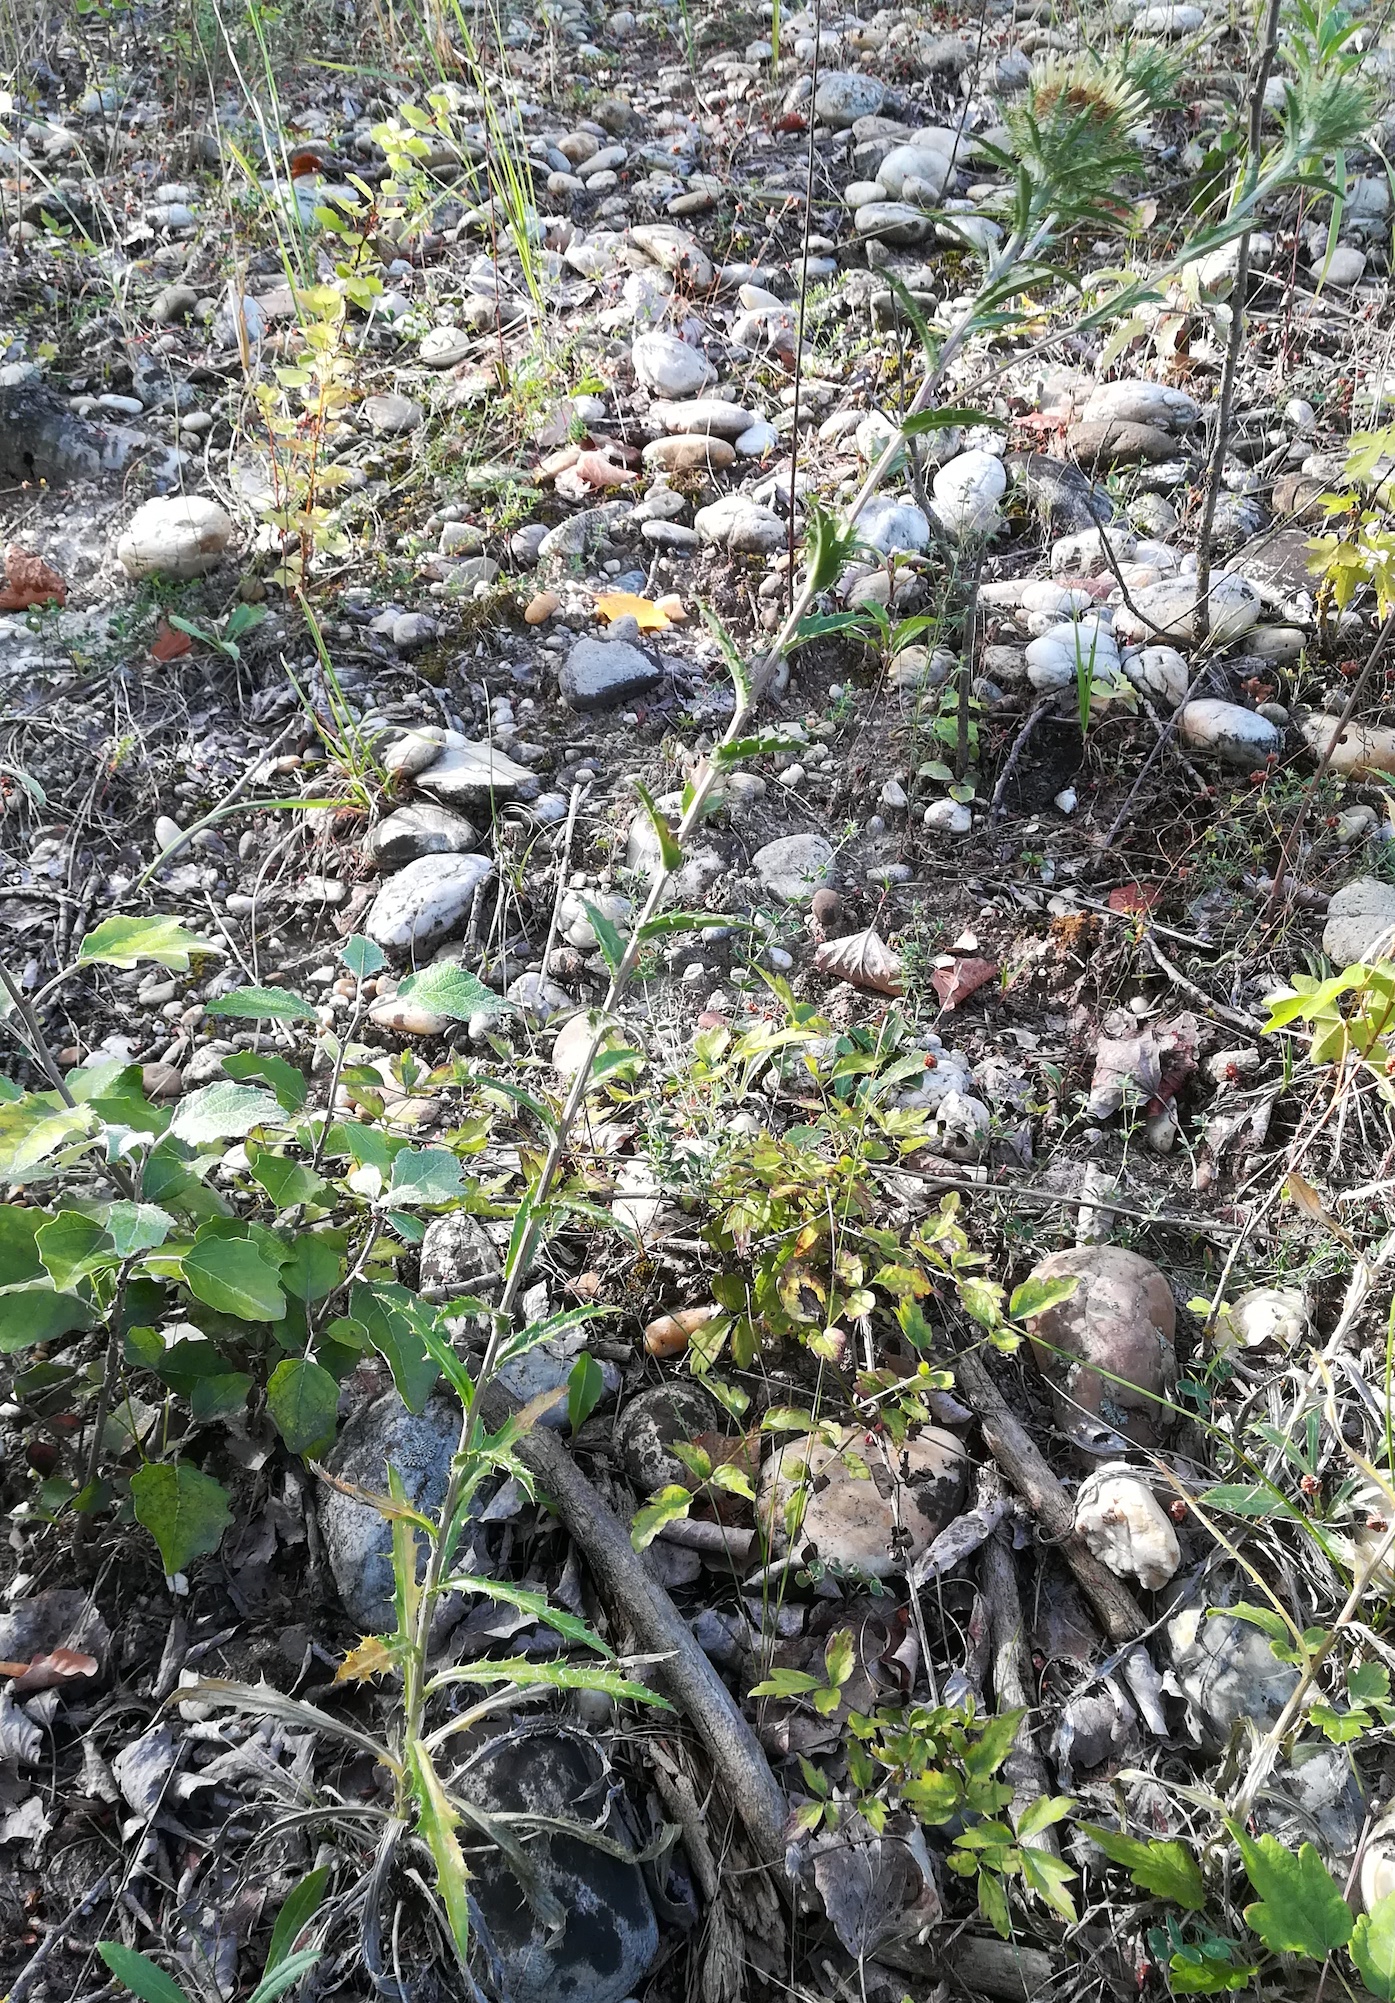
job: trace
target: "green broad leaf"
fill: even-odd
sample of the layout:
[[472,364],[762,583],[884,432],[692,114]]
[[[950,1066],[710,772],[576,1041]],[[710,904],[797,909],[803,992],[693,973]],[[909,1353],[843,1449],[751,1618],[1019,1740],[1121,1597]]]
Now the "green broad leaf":
[[250,1079],[261,1080],[270,1086],[283,1110],[288,1114],[298,1113],[304,1106],[309,1092],[308,1082],[303,1072],[275,1053],[238,1051],[223,1057],[223,1068],[227,1076],[240,1082]]
[[1238,1965],[1230,1961],[1213,1958],[1198,1950],[1182,1950],[1172,1956],[1168,1965],[1169,1985],[1175,1994],[1215,1994],[1231,1992],[1245,1988],[1257,1971],[1257,1964]]
[[317,1011],[311,1003],[283,988],[246,986],[217,997],[206,1004],[206,1013],[213,1016],[285,1022],[318,1022]]
[[568,1416],[571,1433],[576,1433],[599,1401],[604,1388],[604,1377],[600,1364],[584,1350],[576,1359],[568,1378]]
[[738,1495],[749,1501],[755,1502],[755,1491],[750,1476],[740,1467],[732,1463],[719,1463],[712,1469],[711,1478],[712,1485],[726,1492]]
[[788,1431],[804,1433],[812,1433],[818,1430],[818,1420],[813,1412],[803,1408],[779,1407],[769,1407],[761,1422],[761,1431]]
[[1043,1313],[1072,1296],[1079,1285],[1079,1278],[1076,1274],[1053,1278],[1029,1278],[1014,1289],[1009,1302],[1009,1314],[1013,1320],[1024,1320]]
[[1395,1997],[1395,1893],[1379,1900],[1369,1913],[1364,1913],[1356,1919],[1350,1943],[1350,1955],[1359,1975],[1372,1995],[1387,2001]]
[[144,2003],[190,2003],[186,1992],[172,1977],[146,1956],[117,1942],[100,1942],[98,1946],[98,1953],[114,1977]]
[[36,1246],[36,1234],[45,1217],[43,1212],[31,1207],[22,1208],[14,1204],[0,1204],[0,1287],[8,1287],[40,1279],[45,1271]]
[[279,1278],[286,1291],[300,1301],[310,1303],[326,1298],[343,1277],[343,1263],[348,1234],[340,1230],[295,1232],[290,1256],[280,1268]]
[[1004,429],[1007,420],[993,414],[965,407],[946,407],[917,413],[903,420],[901,427],[903,437],[912,438],[928,434],[941,429],[984,425]]
[[1202,1912],[1206,1906],[1206,1894],[1198,1864],[1189,1847],[1179,1840],[1141,1840],[1085,1822],[1077,1825],[1111,1860],[1125,1868],[1139,1888],[1191,1911]]
[[830,1636],[825,1649],[825,1667],[828,1683],[831,1687],[840,1688],[849,1679],[855,1666],[856,1654],[851,1630],[839,1629]]
[[1252,1840],[1237,1823],[1227,1821],[1258,1899],[1244,1910],[1248,1924],[1270,1951],[1303,1954],[1319,1961],[1350,1938],[1354,1927],[1351,1911],[1316,1848],[1310,1842],[1301,1844],[1296,1855],[1270,1834]]
[[91,1328],[96,1320],[95,1310],[75,1295],[61,1292],[39,1283],[0,1290],[0,1353],[12,1353],[39,1343],[54,1341],[70,1333]]
[[634,788],[644,807],[659,846],[663,868],[668,872],[676,871],[682,864],[682,848],[666,817],[661,813],[648,789],[639,780],[633,780]]
[[323,1205],[333,1198],[330,1185],[316,1172],[307,1165],[250,1141],[246,1145],[249,1168],[253,1177],[267,1192],[278,1212],[311,1204]]
[[203,1226],[181,1261],[181,1278],[195,1298],[219,1312],[250,1322],[282,1321],[287,1306],[280,1282],[279,1268],[268,1263],[250,1239],[224,1237]]
[[268,1976],[291,1956],[298,1936],[321,1906],[332,1873],[327,1866],[311,1871],[294,1886],[283,1901],[274,1924],[263,1975]]
[[158,1546],[167,1577],[185,1571],[194,1558],[215,1551],[233,1518],[226,1492],[218,1482],[185,1462],[175,1465],[151,1462],[142,1467],[131,1479],[131,1493],[135,1517],[152,1535]]
[[657,1492],[636,1512],[631,1524],[631,1544],[637,1552],[645,1550],[666,1524],[687,1517],[692,1501],[691,1491],[678,1484],[669,1484]]
[[272,1373],[267,1386],[267,1406],[288,1450],[296,1454],[318,1454],[332,1441],[336,1425],[339,1389],[335,1378],[318,1364],[303,1357],[282,1361]]
[[122,1200],[106,1205],[100,1217],[107,1236],[111,1241],[118,1256],[122,1261],[159,1248],[174,1227],[174,1219],[155,1203],[139,1203]]
[[970,1780],[986,1780],[996,1773],[1012,1751],[1025,1713],[1022,1708],[997,1714],[986,1721],[976,1742],[968,1747],[963,1757],[963,1766]]
[[423,1411],[439,1376],[439,1365],[431,1355],[411,1311],[421,1312],[408,1290],[393,1283],[378,1284],[358,1280],[350,1290],[348,1317],[364,1329],[369,1341],[388,1364],[399,1395],[412,1413]]
[[1354,1704],[1388,1702],[1390,1694],[1390,1672],[1381,1662],[1367,1661],[1348,1669],[1345,1678],[1348,1696]]
[[384,1200],[399,1206],[425,1205],[432,1206],[451,1203],[465,1193],[466,1186],[461,1161],[450,1149],[439,1147],[407,1147],[393,1159],[391,1179]]
[[545,1594],[469,1574],[460,1574],[444,1580],[441,1590],[478,1594],[500,1603],[513,1606],[577,1644],[588,1647],[608,1659],[615,1653],[594,1630],[577,1617],[552,1606]]
[[465,968],[453,962],[437,962],[406,978],[397,991],[399,998],[424,1009],[462,1022],[479,1011],[509,1013],[513,1007]]
[[118,1263],[115,1249],[100,1223],[79,1211],[61,1211],[40,1227],[34,1241],[55,1288],[68,1288],[103,1264],[109,1268]]
[[190,1094],[180,1101],[171,1120],[169,1131],[172,1136],[193,1146],[221,1140],[242,1139],[257,1126],[283,1126],[284,1116],[279,1102],[271,1093],[234,1082],[215,1082]]
[[363,935],[353,934],[340,949],[339,957],[348,972],[360,981],[373,976],[380,972],[386,964],[386,955],[380,947]]
[[188,1390],[191,1411],[196,1421],[205,1422],[226,1418],[245,1409],[253,1381],[246,1372],[223,1371],[199,1378]]
[[114,916],[103,921],[82,939],[78,955],[78,965],[104,964],[128,971],[144,961],[152,961],[174,971],[188,971],[191,954],[222,951],[179,925],[173,917],[138,917]]
[[1207,1618],[1235,1618],[1259,1628],[1272,1643],[1289,1649],[1293,1647],[1294,1631],[1289,1622],[1274,1609],[1243,1602],[1227,1607],[1207,1607]]
[[587,919],[595,933],[598,945],[609,971],[614,975],[619,967],[624,955],[624,942],[616,925],[594,902],[583,898],[581,902]]

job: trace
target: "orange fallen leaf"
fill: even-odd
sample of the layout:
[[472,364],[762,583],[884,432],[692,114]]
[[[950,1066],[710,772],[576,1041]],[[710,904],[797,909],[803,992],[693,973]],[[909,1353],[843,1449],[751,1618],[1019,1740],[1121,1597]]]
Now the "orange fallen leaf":
[[0,1677],[13,1678],[15,1694],[36,1693],[73,1680],[90,1678],[96,1674],[100,1665],[92,1655],[65,1647],[58,1648],[36,1655],[28,1662],[0,1662]]
[[946,1011],[953,1009],[997,976],[999,972],[997,964],[981,958],[960,958],[953,967],[937,969],[931,974],[931,984]]
[[188,654],[192,648],[192,639],[188,633],[172,628],[162,618],[151,646],[151,655],[154,660],[161,663],[168,662]]
[[16,544],[11,544],[6,549],[4,563],[5,587],[0,592],[0,611],[20,611],[51,603],[61,606],[66,603],[66,586],[63,577],[41,558]]
[[1140,915],[1149,911],[1158,901],[1161,894],[1161,885],[1145,886],[1136,883],[1117,887],[1110,891],[1107,900],[1108,908],[1115,913],[1126,915]]
[[594,606],[598,614],[610,622],[632,615],[637,621],[642,631],[660,631],[668,629],[672,622],[668,614],[652,601],[633,593],[616,592],[598,595]]

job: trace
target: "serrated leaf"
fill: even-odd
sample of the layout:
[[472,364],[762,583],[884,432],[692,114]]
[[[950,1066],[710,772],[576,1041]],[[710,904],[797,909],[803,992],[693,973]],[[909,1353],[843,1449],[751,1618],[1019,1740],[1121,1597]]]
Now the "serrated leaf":
[[397,990],[398,997],[426,1010],[458,1020],[466,1020],[478,1011],[509,1012],[513,1006],[491,990],[473,974],[454,962],[437,962],[406,978]]
[[1252,1840],[1236,1823],[1228,1822],[1258,1900],[1244,1910],[1247,1922],[1270,1951],[1305,1954],[1318,1961],[1352,1937],[1353,1921],[1349,1907],[1316,1848],[1310,1842],[1301,1844],[1296,1855],[1270,1834]]
[[208,953],[215,950],[208,942],[184,929],[174,918],[165,916],[137,917],[114,916],[103,921],[82,939],[78,954],[79,965],[103,964],[129,970],[143,961],[152,961],[174,971],[188,971],[192,952]]
[[639,780],[633,780],[634,788],[646,812],[659,845],[662,864],[665,871],[672,872],[680,868],[682,863],[682,849],[666,817],[662,814],[649,790]]
[[425,1840],[436,1867],[436,1888],[444,1906],[453,1941],[462,1970],[466,1967],[469,1950],[469,1906],[466,1887],[469,1876],[457,1835],[460,1817],[452,1806],[425,1745],[417,1741],[409,1749],[409,1778],[418,1813],[418,1832]]
[[1374,1996],[1387,2001],[1395,1997],[1395,1893],[1378,1900],[1369,1913],[1364,1913],[1356,1920],[1350,1944],[1351,1959],[1366,1986]]
[[545,1594],[470,1574],[459,1574],[444,1581],[441,1590],[478,1594],[518,1609],[572,1641],[594,1650],[604,1657],[613,1658],[614,1652],[589,1625],[575,1616],[553,1606]]
[[135,1517],[157,1542],[167,1577],[184,1571],[193,1559],[216,1550],[233,1517],[226,1492],[220,1483],[185,1462],[174,1465],[149,1462],[131,1479],[131,1494]]
[[370,1636],[365,1638],[345,1656],[336,1670],[334,1683],[371,1680],[375,1676],[392,1673],[397,1668],[397,1658],[387,1640],[380,1636]]
[[257,1088],[232,1082],[215,1082],[194,1092],[180,1101],[171,1120],[169,1131],[175,1138],[193,1146],[219,1140],[245,1138],[256,1126],[284,1126],[284,1115],[279,1102],[273,1094]]
[[545,1687],[594,1690],[620,1699],[645,1703],[656,1708],[672,1708],[659,1692],[621,1673],[594,1664],[517,1657],[511,1658],[490,1658],[454,1665],[433,1676],[427,1688],[433,1693],[446,1686],[462,1683],[473,1684],[509,1683],[521,1687]]
[[904,419],[900,428],[904,437],[913,438],[946,428],[981,426],[1005,427],[1005,419],[992,414],[965,407],[945,407],[916,413]]
[[301,1021],[318,1022],[317,1012],[312,1004],[283,988],[247,986],[214,998],[206,1004],[206,1012],[213,1016],[289,1022]]
[[1206,1895],[1198,1863],[1187,1845],[1179,1840],[1141,1840],[1087,1822],[1077,1825],[1111,1860],[1123,1866],[1141,1889],[1191,1911],[1205,1911]]
[[285,1359],[272,1373],[267,1386],[267,1407],[288,1450],[298,1455],[322,1451],[334,1437],[337,1416],[339,1391],[337,1381],[320,1365],[304,1357]]
[[364,1329],[371,1344],[388,1362],[397,1392],[412,1413],[422,1413],[438,1378],[439,1366],[428,1350],[420,1329],[414,1325],[411,1310],[416,1304],[405,1288],[393,1284],[379,1285],[356,1281],[350,1292],[349,1317]]

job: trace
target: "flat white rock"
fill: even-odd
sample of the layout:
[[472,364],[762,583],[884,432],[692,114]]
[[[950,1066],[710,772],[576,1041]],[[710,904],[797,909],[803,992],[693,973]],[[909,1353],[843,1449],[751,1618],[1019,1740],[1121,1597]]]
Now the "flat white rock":
[[493,859],[475,854],[429,855],[409,864],[385,882],[370,908],[364,927],[367,936],[386,950],[418,953],[450,935],[468,915],[477,889],[494,873]]

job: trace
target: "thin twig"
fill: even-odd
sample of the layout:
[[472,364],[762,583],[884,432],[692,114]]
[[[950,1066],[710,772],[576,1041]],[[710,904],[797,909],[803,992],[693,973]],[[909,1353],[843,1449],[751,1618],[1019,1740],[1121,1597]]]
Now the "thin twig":
[[992,795],[990,816],[994,821],[1001,817],[1003,810],[1002,804],[1007,786],[1026,747],[1041,720],[1053,706],[1056,700],[1055,695],[1049,695],[1038,700],[1019,730],[1001,770]]
[[[1218,404],[1217,429],[1198,538],[1196,577],[1197,596],[1193,630],[1196,643],[1205,645],[1210,629],[1209,603],[1213,528],[1231,430],[1236,386],[1246,327],[1246,302],[1253,230],[1247,228],[1239,238],[1234,284],[1231,297],[1231,322]],[[1242,194],[1251,197],[1259,180],[1265,91],[1277,51],[1281,0],[1267,0],[1260,58],[1250,100],[1246,163]]]

